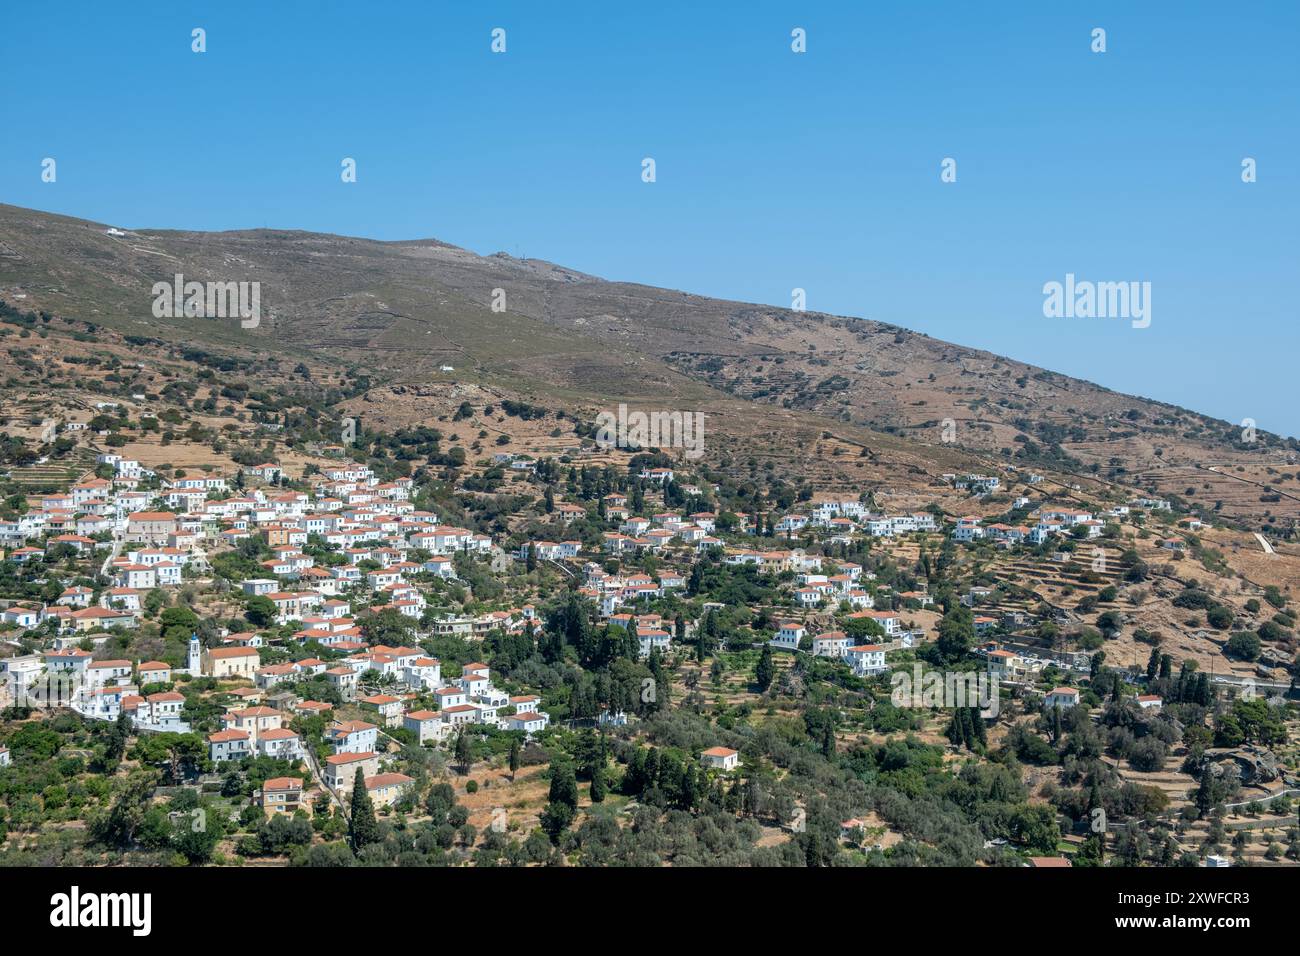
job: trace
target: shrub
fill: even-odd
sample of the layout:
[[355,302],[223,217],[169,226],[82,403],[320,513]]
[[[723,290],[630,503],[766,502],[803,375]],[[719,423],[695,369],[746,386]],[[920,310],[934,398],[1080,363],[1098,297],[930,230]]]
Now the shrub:
[[1251,632],[1238,632],[1233,634],[1227,643],[1225,650],[1229,655],[1247,661],[1254,661],[1259,658],[1261,651],[1261,643],[1258,636]]

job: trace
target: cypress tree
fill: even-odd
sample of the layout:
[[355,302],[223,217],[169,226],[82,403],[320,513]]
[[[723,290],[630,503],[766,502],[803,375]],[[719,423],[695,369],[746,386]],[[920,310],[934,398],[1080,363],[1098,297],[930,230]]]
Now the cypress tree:
[[960,711],[954,711],[945,732],[947,739],[955,746],[960,746],[963,742],[959,717]]
[[657,711],[666,709],[669,703],[670,691],[670,683],[662,662],[661,656],[657,647],[651,647],[648,664],[654,683],[654,697],[650,706],[650,710]]
[[770,644],[764,644],[755,672],[755,679],[760,691],[766,691],[771,685],[775,675],[775,669]]
[[512,740],[508,759],[512,782],[521,764],[521,748],[518,738]]
[[458,733],[454,749],[454,753],[457,763],[460,765],[462,774],[468,774],[472,764],[472,753],[468,737],[463,729]]
[[643,787],[648,789],[659,784],[660,780],[660,756],[657,748],[651,747],[646,754],[644,769]]
[[626,795],[636,796],[641,794],[646,786],[646,766],[647,752],[642,749],[638,749],[630,761],[623,777],[621,791]]
[[1202,706],[1209,707],[1214,701],[1214,692],[1210,685],[1208,675],[1203,673],[1199,675],[1196,687],[1196,703]]
[[970,712],[969,708],[963,707],[956,710],[955,717],[958,722],[960,739],[960,744],[968,749],[972,749],[973,740],[974,734],[971,725]]
[[550,803],[564,804],[571,809],[576,809],[578,802],[578,791],[575,773],[572,765],[566,762],[552,765],[552,774],[548,799]]
[[356,772],[351,798],[349,832],[349,844],[354,853],[358,853],[366,846],[380,841],[379,830],[372,803],[367,791],[363,771],[359,767]]

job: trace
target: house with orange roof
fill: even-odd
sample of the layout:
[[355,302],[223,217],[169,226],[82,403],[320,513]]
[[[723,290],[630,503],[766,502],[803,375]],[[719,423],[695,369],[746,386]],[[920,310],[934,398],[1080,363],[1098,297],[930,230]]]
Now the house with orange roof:
[[208,736],[207,741],[209,746],[210,758],[214,763],[240,759],[251,756],[253,752],[253,747],[250,735],[244,731],[229,729],[216,732]]
[[737,768],[740,762],[738,751],[722,746],[716,746],[705,750],[701,754],[701,759],[708,768],[728,772]]
[[1079,704],[1081,699],[1079,690],[1067,687],[1057,687],[1048,693],[1044,699],[1043,705],[1046,710],[1056,707],[1070,708]]
[[172,680],[172,669],[170,665],[160,661],[147,661],[139,664],[137,668],[138,680],[141,685],[152,683],[166,683]]
[[323,780],[327,787],[341,794],[345,794],[352,788],[357,770],[361,770],[364,778],[379,773],[379,755],[372,752],[345,752],[328,755],[322,767]]
[[997,649],[988,651],[986,661],[987,671],[990,681],[1003,681],[1012,680],[1019,676],[1024,671],[1023,662],[1019,655],[1004,649]]
[[801,640],[806,636],[806,630],[804,626],[796,622],[781,622],[775,635],[769,643],[774,647],[789,650],[798,650]]
[[387,694],[378,694],[360,698],[358,702],[363,710],[369,710],[377,713],[383,727],[395,727],[400,724],[403,708],[401,699]]
[[825,632],[813,638],[812,647],[812,652],[814,656],[837,658],[843,657],[851,642],[847,635],[841,631],[834,630]]
[[155,512],[143,511],[130,514],[127,519],[126,540],[130,542],[153,543],[162,543],[171,535],[176,534],[179,529],[177,515],[171,512],[161,511]]
[[283,725],[284,714],[272,708],[258,705],[240,709],[232,709],[220,718],[225,729],[238,729],[248,733],[255,744],[268,731],[280,729]]
[[420,709],[408,712],[402,716],[402,726],[416,735],[418,744],[422,745],[428,742],[438,742],[445,738],[448,727],[444,724],[440,712]]
[[258,735],[256,746],[259,754],[277,759],[292,761],[300,758],[303,754],[303,747],[301,739],[298,734],[287,728],[282,727],[277,729],[265,730]]
[[365,785],[373,805],[377,808],[390,806],[398,800],[414,782],[413,778],[403,774],[394,772],[387,772],[365,777]]
[[113,627],[135,628],[138,619],[131,613],[94,606],[73,611],[68,616],[71,625],[74,630],[81,633],[103,630]]
[[296,777],[279,777],[267,779],[254,794],[254,800],[270,817],[279,814],[292,814],[302,806],[303,780]]
[[333,746],[335,753],[376,752],[378,729],[376,725],[359,720],[337,721],[325,730],[324,739]]
[[879,645],[867,644],[848,647],[842,655],[857,676],[869,676],[882,673],[887,669],[884,646]]
[[202,655],[202,675],[217,678],[241,677],[253,680],[260,665],[260,656],[257,649],[249,647],[225,647],[205,649]]

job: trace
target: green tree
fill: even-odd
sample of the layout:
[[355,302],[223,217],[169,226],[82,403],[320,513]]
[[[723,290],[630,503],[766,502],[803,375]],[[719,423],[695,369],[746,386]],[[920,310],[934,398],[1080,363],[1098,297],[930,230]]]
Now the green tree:
[[975,639],[974,623],[972,612],[963,605],[955,604],[944,616],[939,625],[936,649],[947,662],[956,662],[965,658],[973,646]]
[[373,645],[396,646],[404,646],[412,639],[416,626],[412,618],[392,608],[376,613],[367,614],[360,619],[359,625],[367,641]]
[[215,812],[206,807],[199,807],[177,820],[173,833],[173,845],[191,864],[202,864],[210,861],[224,830],[222,813]]
[[508,759],[512,783],[521,764],[521,748],[519,740],[516,738],[511,741]]
[[1148,681],[1154,680],[1158,676],[1162,656],[1159,648],[1153,648],[1147,664],[1146,673]]
[[578,803],[578,790],[574,765],[566,761],[552,764],[552,771],[550,787],[548,798],[549,802],[567,805],[571,810],[576,810]]
[[245,618],[256,627],[269,627],[276,622],[277,611],[275,603],[264,595],[255,595],[248,598],[245,603]]
[[1056,854],[1061,833],[1056,813],[1049,805],[1035,804],[1022,806],[1011,819],[1011,829],[1016,841],[1027,849],[1042,855]]
[[651,702],[651,709],[655,711],[662,711],[668,709],[671,698],[671,681],[664,666],[661,653],[657,647],[652,647],[647,664],[651,672],[653,681],[654,695]]
[[775,666],[770,645],[765,643],[762,649],[755,671],[755,681],[759,689],[764,692],[771,686],[775,676]]
[[132,729],[132,722],[130,717],[124,710],[113,724],[108,734],[104,757],[107,764],[115,766],[125,753]]
[[358,768],[355,776],[351,798],[349,828],[349,845],[354,853],[359,854],[364,847],[379,842],[380,838],[378,823],[375,816],[373,805],[367,790],[362,769]]
[[471,743],[463,727],[458,733],[454,747],[454,755],[462,775],[468,774],[472,766],[472,752]]
[[1254,661],[1258,659],[1262,650],[1262,645],[1260,639],[1255,633],[1245,631],[1234,633],[1229,639],[1225,647],[1226,654],[1247,661]]
[[557,841],[559,836],[569,825],[574,817],[575,811],[565,803],[549,803],[541,814],[540,821],[543,830],[551,837],[552,841]]
[[88,825],[92,838],[101,843],[123,849],[130,848],[135,841],[138,828],[142,825],[149,806],[149,801],[157,781],[157,773],[152,770],[139,770],[116,782],[114,789],[114,798],[108,810],[91,816]]

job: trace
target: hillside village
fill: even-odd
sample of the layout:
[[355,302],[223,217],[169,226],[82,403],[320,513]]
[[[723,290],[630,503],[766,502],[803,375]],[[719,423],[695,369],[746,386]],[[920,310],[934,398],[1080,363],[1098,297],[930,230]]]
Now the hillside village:
[[[436,422],[339,438],[343,406],[268,386],[251,365],[207,375],[221,357],[184,355],[152,381],[121,373],[115,345],[98,352],[111,377],[50,380],[60,401],[4,407],[4,508],[0,515],[0,831],[3,862],[138,860],[202,863],[606,863],[1103,865],[1282,865],[1298,861],[1295,610],[1289,587],[1256,583],[1230,566],[1244,536],[1206,512],[1137,491],[1083,489],[1073,479],[1002,462],[983,473],[936,474],[912,488],[829,489],[763,472],[747,479],[655,449],[596,449],[582,415],[498,399],[453,401]],[[901,700],[900,677],[950,687],[967,675],[996,698]],[[305,390],[329,375],[338,394],[353,373],[301,364],[293,375]],[[13,313],[11,326],[57,330],[60,322]],[[1093,828],[1099,808],[1113,825]]]

